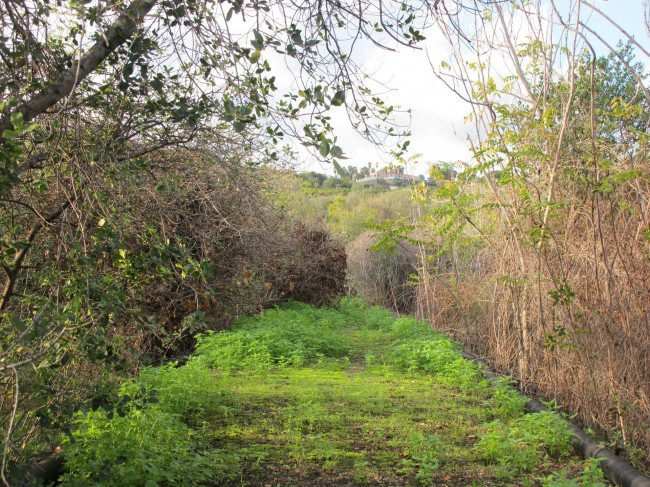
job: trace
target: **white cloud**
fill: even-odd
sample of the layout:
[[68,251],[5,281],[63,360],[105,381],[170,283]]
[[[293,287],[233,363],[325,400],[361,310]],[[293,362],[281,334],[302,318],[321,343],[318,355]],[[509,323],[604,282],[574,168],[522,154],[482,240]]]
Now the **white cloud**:
[[[469,160],[470,156],[466,140],[467,134],[463,119],[470,110],[470,106],[458,97],[433,75],[427,56],[437,63],[449,55],[444,42],[431,30],[431,37],[422,45],[427,49],[416,50],[403,47],[397,52],[388,51],[376,47],[366,50],[362,68],[379,82],[373,86],[378,91],[386,91],[381,84],[391,89],[380,97],[388,104],[399,106],[404,110],[411,110],[410,128],[412,135],[407,157],[414,154],[422,154],[412,171],[417,174],[427,174],[427,163],[442,161]],[[351,128],[343,110],[332,111],[332,119],[337,131],[338,139],[348,158],[343,165],[366,166],[368,162],[384,165],[392,162],[389,156],[354,132]],[[326,170],[330,168],[306,157],[304,168],[310,170]],[[408,122],[407,116],[400,116],[397,122]]]

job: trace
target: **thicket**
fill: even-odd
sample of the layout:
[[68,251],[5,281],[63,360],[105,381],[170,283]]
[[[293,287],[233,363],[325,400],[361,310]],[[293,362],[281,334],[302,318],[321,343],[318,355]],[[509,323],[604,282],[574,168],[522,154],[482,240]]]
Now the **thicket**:
[[[78,201],[32,243],[33,249],[21,264],[29,269],[29,280],[20,280],[13,289],[17,295],[5,311],[11,325],[2,327],[2,342],[16,344],[2,356],[8,365],[30,360],[35,366],[20,371],[20,403],[13,402],[11,394],[0,404],[3,427],[13,420],[13,447],[7,453],[13,457],[32,452],[55,440],[60,428],[66,428],[72,412],[83,405],[111,409],[121,404],[115,392],[121,376],[135,373],[139,366],[186,354],[193,347],[195,334],[209,329],[222,329],[237,317],[250,314],[292,297],[316,304],[327,303],[344,291],[345,253],[341,245],[331,241],[326,231],[307,228],[261,198],[262,187],[254,171],[228,164],[224,156],[184,150],[160,154],[157,167],[150,167],[136,181],[115,176],[110,193]],[[30,305],[36,302],[43,306],[41,315],[30,317]],[[21,452],[21,445],[29,445],[29,452]],[[50,294],[53,285],[60,286],[54,295]]]
[[[463,266],[462,281],[456,283],[463,296],[481,296],[470,300],[474,309],[459,309],[468,328],[467,338],[499,368],[513,373],[524,387],[567,405],[584,422],[602,433],[636,460],[649,462],[650,440],[646,426],[650,408],[647,385],[650,381],[650,330],[647,319],[648,242],[647,237],[648,104],[650,100],[643,85],[644,67],[634,62],[632,44],[602,58],[590,52],[569,51],[565,58],[569,69],[564,76],[552,75],[551,45],[533,42],[521,44],[517,61],[526,68],[520,84],[527,83],[535,103],[504,103],[496,97],[511,91],[507,79],[500,82],[480,76],[472,95],[494,109],[488,112],[477,109],[475,116],[492,127],[475,147],[476,165],[464,173],[467,182],[482,174],[482,178],[469,186],[481,185],[488,194],[475,203],[458,208],[456,224],[468,227],[468,233],[485,244],[477,258],[457,261]],[[469,227],[465,216],[482,214],[475,223],[481,232]],[[546,68],[547,76],[541,76],[538,70]],[[485,222],[492,215],[499,219]]]
[[411,188],[402,188],[391,190],[354,183],[350,188],[339,187],[327,188],[316,186],[299,175],[289,172],[272,171],[266,175],[275,181],[271,193],[273,200],[295,217],[305,222],[315,225],[324,225],[344,242],[349,243],[369,229],[386,221],[411,220],[416,212],[417,206],[411,198]]
[[399,313],[410,313],[415,310],[416,304],[417,291],[414,278],[417,274],[421,259],[418,247],[412,243],[404,240],[395,242],[389,247],[379,245],[380,241],[376,231],[368,230],[347,245],[348,262],[347,274],[349,287],[361,297],[371,304],[385,306]]
[[[293,136],[318,158],[331,161],[344,156],[332,131],[328,109],[344,110],[362,134],[378,144],[403,134],[384,124],[393,110],[366,87],[353,58],[353,46],[338,44],[341,22],[382,43],[385,35],[407,47],[423,39],[419,31],[427,22],[428,5],[407,7],[414,15],[404,18],[400,11],[374,4],[320,2],[275,6],[256,1],[198,2],[143,0],[95,3],[8,0],[0,5],[0,264],[3,273],[0,300],[0,426],[4,432],[0,477],[7,486],[7,476],[67,426],[74,411],[84,405],[112,407],[120,404],[114,392],[118,375],[134,372],[138,365],[187,352],[197,331],[223,326],[228,320],[291,296],[322,304],[341,290],[345,260],[344,250],[323,231],[298,223],[262,197],[270,192],[258,182],[263,164],[282,164],[290,151],[280,145],[285,134]],[[280,84],[269,61],[276,55],[287,59],[293,70],[295,93],[277,93]],[[391,24],[381,33],[355,21],[362,16]]]
[[[439,236],[436,245],[428,245],[419,264],[417,309],[438,329],[449,330],[500,370],[512,374],[523,389],[565,405],[583,423],[597,431],[639,465],[648,465],[650,446],[647,423],[650,412],[650,334],[647,285],[650,274],[648,247],[648,156],[649,98],[644,65],[635,61],[635,53],[647,51],[633,39],[600,57],[591,43],[596,33],[581,21],[584,12],[573,9],[566,18],[552,5],[552,17],[562,30],[537,22],[539,14],[514,2],[512,10],[499,5],[487,10],[476,38],[477,52],[469,50],[448,25],[440,25],[455,56],[435,70],[437,75],[474,107],[468,118],[474,124],[473,161],[464,167],[455,181],[446,181],[434,191],[418,193],[431,209],[411,225]],[[528,19],[527,39],[518,37],[510,27],[518,19]]]
[[[634,56],[649,52],[633,38],[601,56],[592,43],[606,41],[590,28],[584,19],[589,6],[564,11],[551,1],[550,23],[538,22],[541,13],[515,1],[510,8],[498,4],[486,10],[482,19],[459,15],[459,22],[475,22],[477,51],[471,50],[448,24],[439,23],[454,55],[435,69],[436,75],[473,106],[467,120],[473,124],[473,160],[459,169],[456,177],[440,181],[436,190],[415,186],[410,195],[422,209],[422,217],[401,221],[401,233],[393,224],[375,227],[373,240],[350,252],[351,283],[364,295],[372,295],[399,265],[403,276],[412,273],[413,261],[404,261],[400,253],[377,255],[362,249],[380,249],[379,241],[392,241],[418,248],[413,312],[428,319],[436,328],[451,332],[502,371],[512,374],[525,390],[562,403],[581,420],[639,465],[649,466],[650,439],[647,420],[650,415],[650,326],[648,320],[649,237],[648,206],[648,138],[650,105],[646,69]],[[389,257],[383,273],[369,274],[367,264]],[[519,36],[511,26],[523,21],[528,25],[525,36]],[[395,307],[390,297],[383,302]]]

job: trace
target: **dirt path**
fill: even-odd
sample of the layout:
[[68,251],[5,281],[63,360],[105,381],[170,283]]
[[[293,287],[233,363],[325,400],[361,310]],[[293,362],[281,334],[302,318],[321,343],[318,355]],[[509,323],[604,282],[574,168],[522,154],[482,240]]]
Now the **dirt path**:
[[[131,385],[134,390],[159,390],[155,410],[135,409],[119,422],[99,415],[76,433],[77,444],[68,451],[79,452],[72,462],[80,485],[92,484],[97,464],[103,465],[113,485],[151,485],[153,459],[163,453],[174,460],[154,468],[166,468],[166,478],[155,485],[178,485],[188,479],[192,485],[248,486],[501,486],[601,486],[597,470],[572,455],[563,427],[553,415],[524,415],[521,399],[486,383],[476,366],[461,357],[454,342],[411,318],[394,319],[388,312],[350,300],[338,310],[316,309],[299,304],[242,322],[234,331],[204,337],[185,367],[151,370]],[[132,447],[132,431],[141,431],[138,436],[149,434],[158,418],[170,441],[161,444],[161,435],[138,444],[136,461],[122,451]],[[109,445],[97,443],[99,430],[108,432]],[[99,459],[89,458],[89,451],[100,452]]]

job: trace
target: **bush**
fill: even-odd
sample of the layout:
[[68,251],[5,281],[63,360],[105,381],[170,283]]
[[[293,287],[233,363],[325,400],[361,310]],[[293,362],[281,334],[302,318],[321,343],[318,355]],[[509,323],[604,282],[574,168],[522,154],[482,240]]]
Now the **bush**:
[[93,485],[101,486],[150,485],[187,485],[190,478],[192,484],[211,483],[229,478],[234,474],[233,461],[226,453],[215,454],[208,445],[202,445],[201,435],[191,424],[201,424],[201,417],[207,410],[218,411],[221,403],[216,378],[210,371],[191,364],[178,368],[173,364],[164,367],[143,369],[140,377],[123,385],[119,392],[123,407],[107,411],[102,409],[77,414],[73,436],[63,438],[66,463],[62,483],[70,486]]
[[[320,305],[340,297],[345,289],[345,250],[327,232],[302,225],[263,197],[267,184],[258,179],[258,171],[242,167],[227,148],[210,146],[194,150],[159,150],[143,167],[119,168],[97,163],[96,171],[110,171],[110,188],[89,183],[81,196],[53,224],[42,227],[22,265],[30,271],[18,280],[0,323],[0,342],[7,345],[4,365],[20,364],[20,382],[15,429],[8,444],[8,463],[31,463],[27,456],[54,442],[71,418],[71,412],[99,402],[110,408],[121,376],[135,374],[139,367],[186,355],[193,347],[195,333],[227,328],[235,318],[256,313],[293,297]],[[0,401],[0,427],[7,430],[15,400]],[[14,375],[8,367],[0,373],[0,383],[9,390],[16,388]],[[24,222],[27,229],[34,223]]]
[[501,474],[509,477],[525,472],[529,472],[539,465],[544,454],[548,453],[555,456],[566,456],[571,452],[570,433],[555,412],[547,411],[538,413],[522,415],[506,424],[498,418],[487,425],[488,430],[474,448],[487,462],[499,466]]
[[141,409],[132,409],[122,417],[110,417],[105,411],[101,410],[80,415],[75,422],[78,431],[74,436],[75,442],[64,440],[66,455],[66,472],[61,479],[64,485],[75,486],[94,485],[98,486],[155,485],[161,484],[174,485],[187,485],[188,479],[197,484],[226,477],[228,470],[220,471],[218,461],[215,455],[195,451],[195,433],[176,416],[159,407],[149,407]]
[[232,369],[257,370],[273,366],[292,365],[301,365],[314,362],[322,355],[333,357],[343,357],[350,351],[350,342],[336,331],[346,324],[342,315],[331,310],[319,310],[292,303],[287,309],[277,309],[269,311],[262,317],[256,317],[240,320],[233,331],[200,335],[193,360],[197,360],[202,364],[221,369],[228,370]]

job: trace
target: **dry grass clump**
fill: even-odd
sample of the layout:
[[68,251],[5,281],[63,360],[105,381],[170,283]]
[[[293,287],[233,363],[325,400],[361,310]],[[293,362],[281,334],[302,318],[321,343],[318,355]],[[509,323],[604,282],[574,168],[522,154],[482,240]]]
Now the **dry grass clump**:
[[420,253],[418,247],[407,241],[402,240],[396,243],[394,254],[382,249],[368,251],[368,249],[377,243],[378,238],[374,231],[367,231],[349,244],[347,248],[348,256],[348,285],[370,304],[382,305],[401,313],[413,313],[416,308],[416,289],[413,284],[412,275],[416,274],[420,260]]

